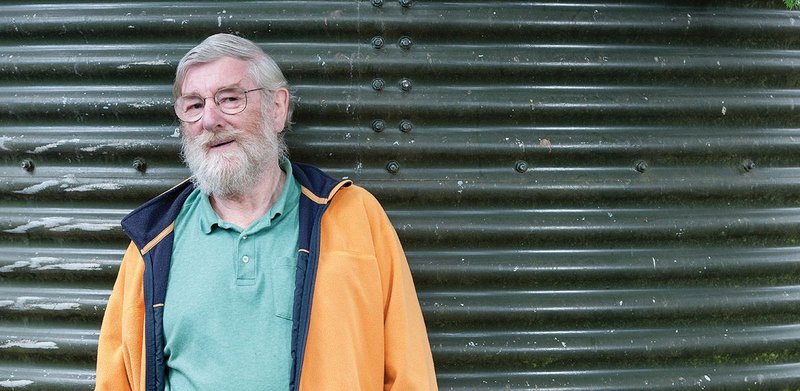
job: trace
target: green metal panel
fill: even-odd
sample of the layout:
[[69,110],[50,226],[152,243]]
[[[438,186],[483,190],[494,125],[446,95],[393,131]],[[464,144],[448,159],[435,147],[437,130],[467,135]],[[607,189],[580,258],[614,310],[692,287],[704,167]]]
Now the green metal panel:
[[239,33],[263,45],[284,69],[297,97],[296,124],[288,138],[293,159],[318,164],[335,176],[349,177],[375,194],[386,208],[406,248],[428,327],[441,389],[462,390],[704,390],[800,389],[800,209],[799,82],[800,13],[783,10],[781,1],[669,2],[405,2],[377,1],[290,1],[203,3],[3,3],[0,7],[0,376],[0,389],[92,389],[99,323],[127,240],[117,224],[136,205],[188,176],[177,157],[179,142],[170,104],[170,84],[178,58],[207,35],[220,31]]

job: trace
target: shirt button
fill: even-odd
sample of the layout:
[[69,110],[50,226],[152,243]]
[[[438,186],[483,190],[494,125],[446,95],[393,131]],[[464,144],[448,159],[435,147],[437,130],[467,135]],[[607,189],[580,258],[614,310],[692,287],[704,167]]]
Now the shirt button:
[[242,257],[243,264],[244,263],[248,263],[250,259],[249,258],[249,257],[245,255],[245,256]]
[[242,238],[244,240],[245,240],[249,237],[247,235],[243,235]]

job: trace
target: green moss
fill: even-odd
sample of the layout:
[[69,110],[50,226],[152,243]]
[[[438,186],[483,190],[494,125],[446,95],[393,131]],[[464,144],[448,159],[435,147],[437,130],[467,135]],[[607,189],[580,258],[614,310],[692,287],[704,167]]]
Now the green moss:
[[758,364],[763,365],[769,365],[782,364],[792,362],[797,362],[800,358],[800,354],[798,351],[791,349],[783,349],[785,350],[766,352],[750,355],[741,355],[721,354],[713,356],[713,364],[736,365],[754,365]]

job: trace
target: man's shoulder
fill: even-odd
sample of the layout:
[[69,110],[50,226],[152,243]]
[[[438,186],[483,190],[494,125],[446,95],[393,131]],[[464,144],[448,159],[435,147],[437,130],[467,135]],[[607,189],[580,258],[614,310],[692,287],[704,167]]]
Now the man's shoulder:
[[148,241],[161,232],[174,221],[181,209],[184,202],[194,188],[190,179],[187,179],[172,188],[149,200],[132,211],[128,215],[123,218],[121,222],[123,229],[136,244],[141,246],[143,241]]
[[342,186],[332,199],[331,205],[341,204],[339,205],[358,206],[368,208],[381,208],[380,204],[374,195],[364,188],[352,182],[346,186]]
[[151,213],[162,214],[167,210],[175,208],[177,206],[179,210],[183,203],[190,193],[195,189],[190,177],[169,189],[141,204],[127,215],[123,220],[130,218],[133,216],[144,213]]
[[332,217],[351,223],[371,225],[378,223],[384,223],[388,221],[384,210],[380,203],[374,195],[367,190],[357,185],[351,183],[347,186],[343,186],[332,198],[326,213]]

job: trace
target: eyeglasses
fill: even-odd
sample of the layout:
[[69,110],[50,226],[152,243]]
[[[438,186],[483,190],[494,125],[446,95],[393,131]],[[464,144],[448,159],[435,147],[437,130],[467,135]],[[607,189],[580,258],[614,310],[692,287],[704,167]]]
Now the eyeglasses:
[[174,104],[174,109],[176,114],[181,121],[192,123],[201,119],[203,115],[206,99],[212,98],[221,112],[231,115],[240,113],[247,107],[247,93],[265,89],[263,88],[256,88],[247,90],[237,87],[219,89],[212,97],[203,97],[199,95],[185,95],[177,98]]

